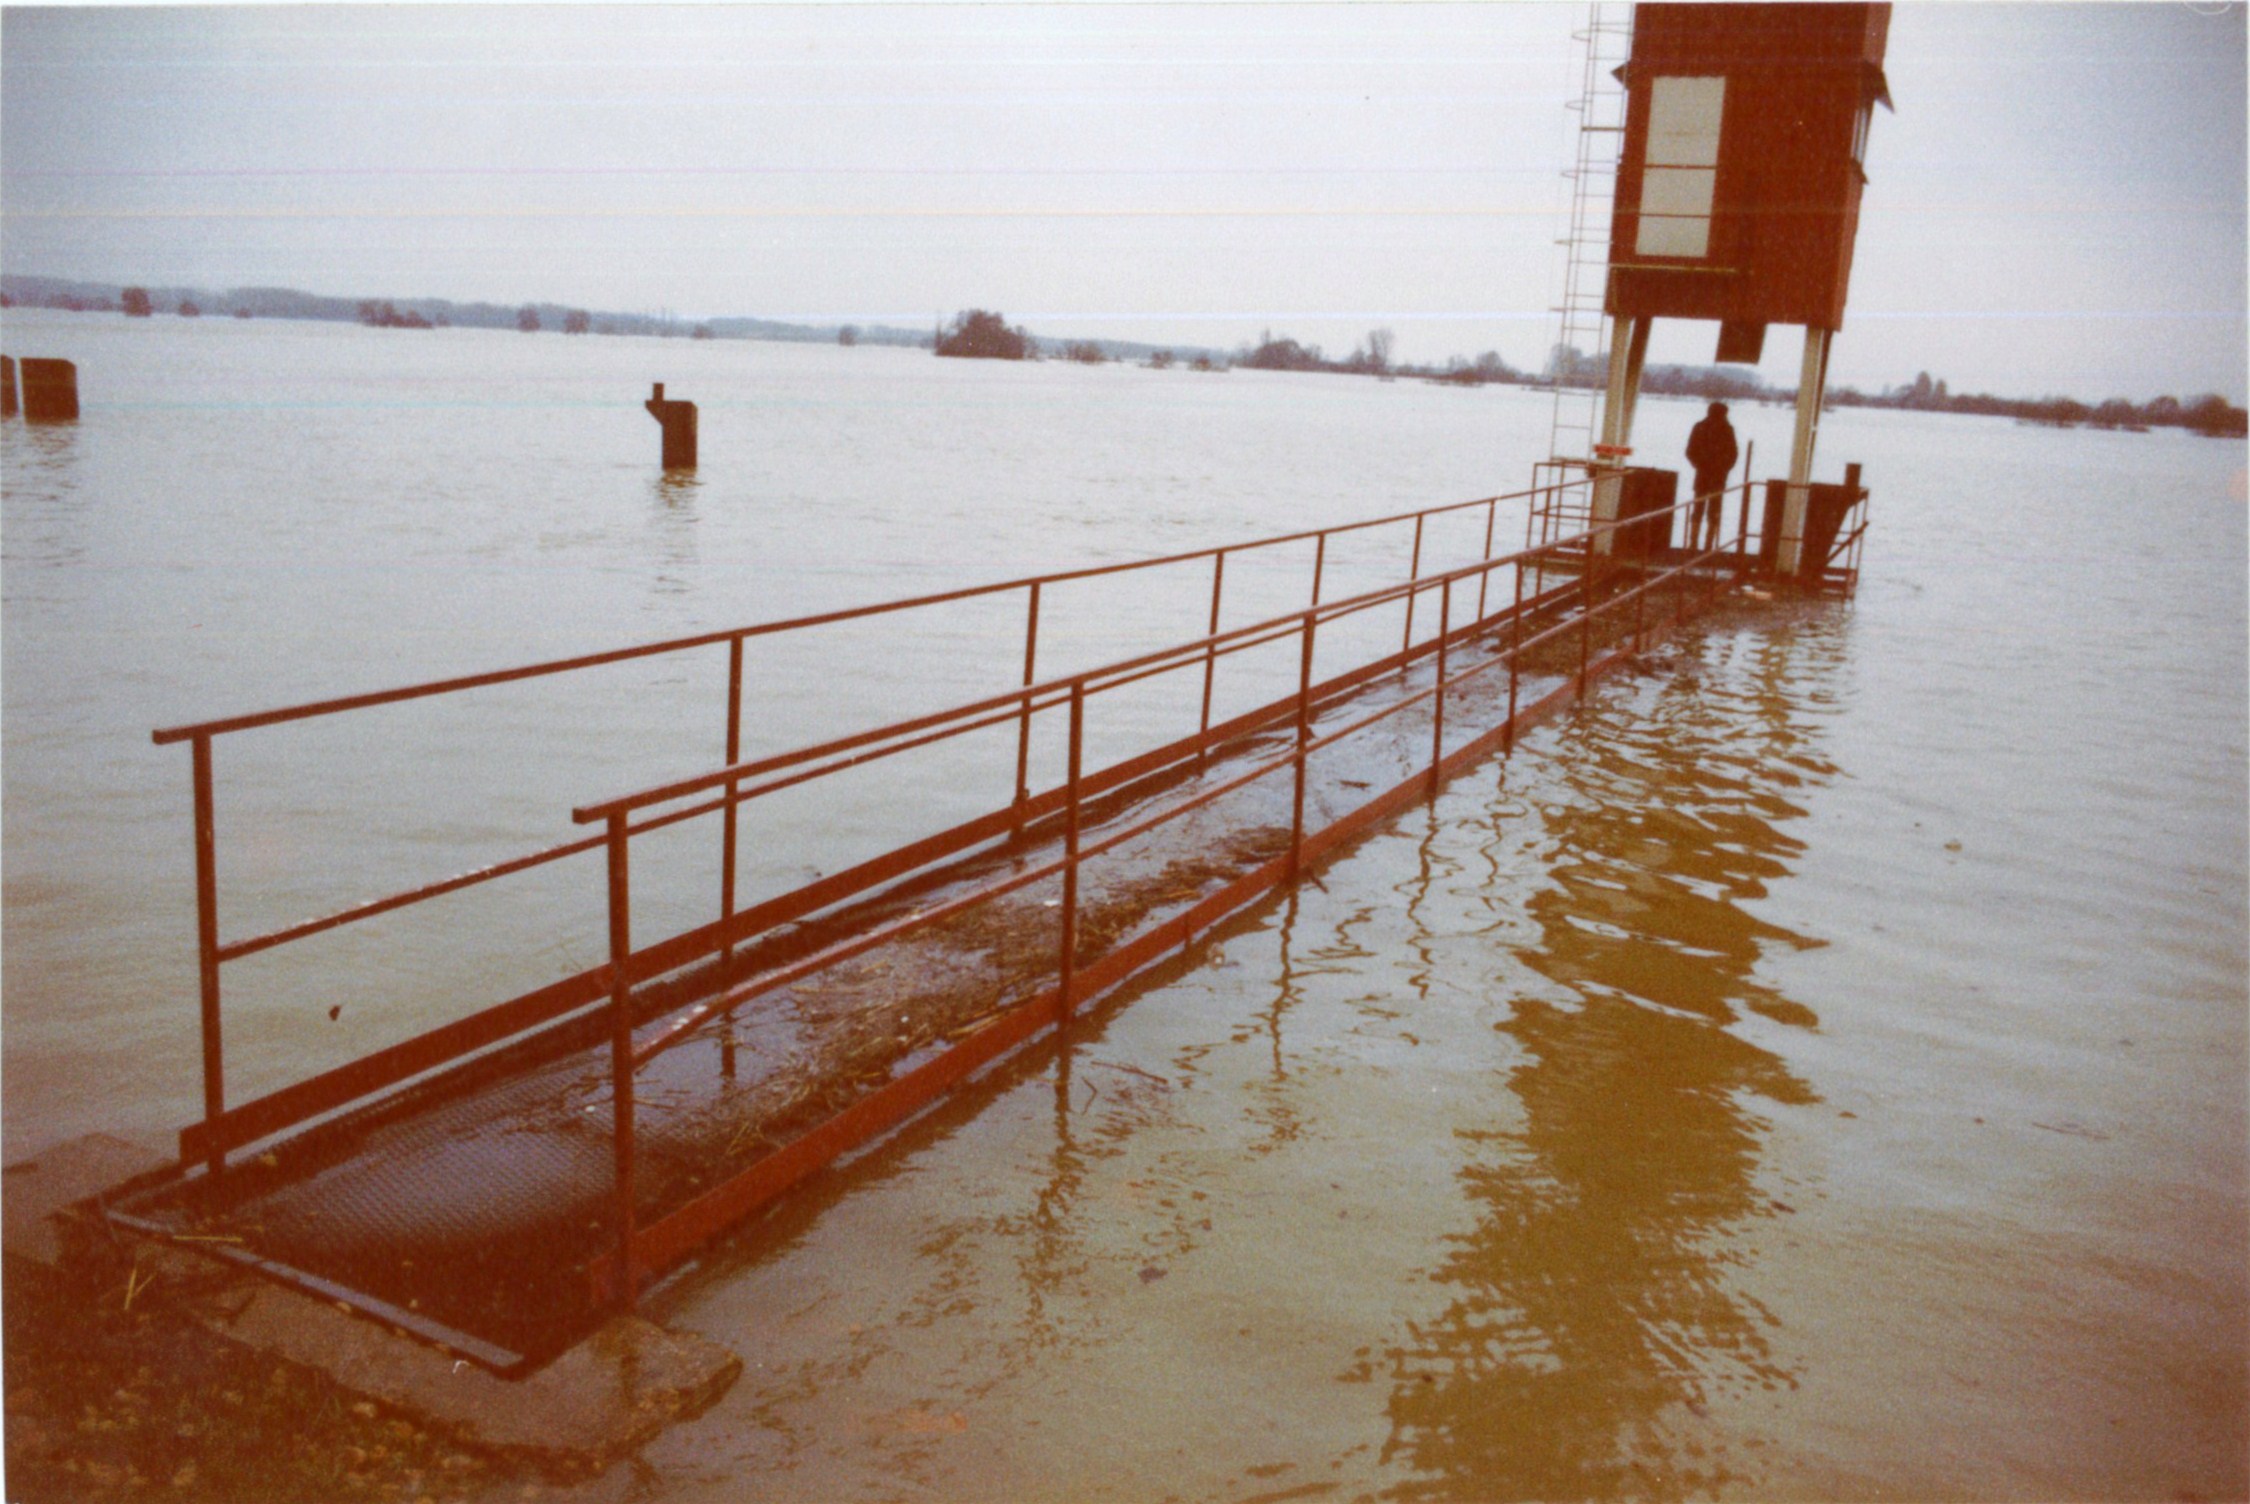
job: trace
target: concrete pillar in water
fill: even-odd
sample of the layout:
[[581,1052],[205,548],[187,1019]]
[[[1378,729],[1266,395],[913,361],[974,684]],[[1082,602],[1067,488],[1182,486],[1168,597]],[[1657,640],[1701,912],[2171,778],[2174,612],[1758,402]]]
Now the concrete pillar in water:
[[16,416],[19,410],[16,367],[13,357],[0,356],[0,417]]
[[[1628,455],[1634,414],[1653,318],[1621,316],[1613,320],[1613,337],[1602,418],[1600,441],[1596,444],[1590,511],[1592,523],[1597,526],[1615,521],[1620,514],[1624,466]],[[1613,553],[1616,535],[1613,529],[1595,537],[1592,547],[1599,554]]]
[[1804,562],[1803,545],[1810,494],[1810,479],[1825,388],[1825,377],[1832,331],[1807,325],[1797,400],[1788,489],[1781,524],[1780,544],[1776,557],[1776,569],[1783,575],[1796,575]]
[[74,421],[80,416],[74,363],[66,360],[25,358],[20,362],[22,415],[29,421]]
[[667,470],[697,468],[697,409],[694,403],[665,399],[663,383],[654,383],[652,397],[643,405],[660,424],[662,431],[662,467]]

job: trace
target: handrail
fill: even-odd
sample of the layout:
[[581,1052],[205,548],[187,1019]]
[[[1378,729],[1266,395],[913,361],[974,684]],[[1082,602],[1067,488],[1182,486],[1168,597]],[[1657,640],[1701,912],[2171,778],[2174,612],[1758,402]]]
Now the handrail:
[[[819,770],[743,790],[728,803],[738,804],[837,771],[1012,719],[1020,711],[1050,708],[1071,680],[1059,678],[943,711],[726,768],[572,811],[576,824],[603,818],[613,804],[634,808],[857,749],[933,727],[948,727],[929,736],[890,745]],[[217,946],[217,959],[229,961],[600,847],[603,837],[586,836]],[[1087,680],[1153,665],[1152,674],[1192,666],[1184,662],[1158,663],[1166,658],[1235,653],[1280,639],[1298,616],[1287,614],[1086,672]],[[1570,549],[1596,533],[1632,525],[1667,513],[1653,512],[1592,527],[1584,533],[1458,568],[1451,577],[1482,574],[1553,551]],[[1438,587],[1445,576],[1432,575],[1329,603],[1321,608],[1341,617]],[[633,827],[636,835],[726,807],[721,802],[672,813]],[[972,724],[948,726],[954,719],[988,713]],[[1668,509],[1676,512],[1700,497]]]
[[[1592,524],[1583,531],[1536,547],[1490,556],[1439,574],[1419,576],[1338,601],[1318,601],[1328,536],[1414,520],[1419,538],[1423,518],[1487,507],[1487,548],[1498,501],[1569,491],[1591,483],[1582,476],[1494,496],[1150,559],[1089,567],[864,608],[728,630],[476,676],[183,727],[157,736],[192,740],[197,755],[199,945],[204,996],[206,1130],[183,1135],[183,1155],[190,1135],[212,1149],[209,1160],[215,1169],[224,1160],[219,1137],[208,1128],[229,1115],[224,1101],[217,1010],[217,969],[224,963],[347,924],[598,848],[608,837],[597,835],[576,839],[246,938],[221,943],[217,933],[209,844],[208,760],[212,739],[228,731],[360,706],[696,646],[730,643],[729,752],[734,751],[742,640],[792,628],[1032,586],[1032,637],[1037,627],[1038,584],[1045,581],[1095,577],[1204,558],[1218,560],[1213,587],[1215,622],[1225,554],[1310,538],[1321,541],[1314,563],[1312,607],[1208,635],[1078,674],[1075,682],[1098,690],[1203,664],[1207,679],[1219,654],[1231,655],[1280,640],[1302,627],[1407,600],[1477,575],[1484,582],[1500,567],[1533,563],[1554,554],[1585,548],[1599,536],[1644,523],[1666,513],[1654,512]],[[1032,714],[1059,706],[1073,679],[1049,678],[955,708],[764,759],[735,763],[699,778],[624,797],[634,808],[678,798],[690,792],[727,788],[718,797],[646,820],[627,822],[626,836],[641,834],[715,812],[725,815],[728,852],[733,849],[732,828],[738,806],[777,790],[1020,716],[1026,748]],[[488,1011],[492,1024],[460,1031],[463,1046],[493,1037],[502,1014],[536,1023],[554,1013],[554,1006],[523,1007],[510,1004]],[[733,923],[732,865],[723,875],[721,922],[705,928],[728,954],[746,931]],[[1053,796],[1033,800],[1019,781],[1015,829]],[[1199,757],[1209,745],[1209,709],[1206,697],[1203,735],[1189,740]],[[374,1086],[397,1077],[396,1068],[365,1073]],[[791,769],[785,776],[744,788],[742,780]],[[415,1048],[414,1059],[440,1062],[446,1055]],[[573,811],[582,820],[620,802]],[[1666,510],[1680,512],[1702,498],[1690,498]],[[657,947],[668,955],[682,953],[678,943]],[[429,1036],[434,1050],[437,1035],[453,1036],[450,1025]],[[341,1085],[322,1089],[324,1098],[338,1097]],[[825,755],[839,759],[822,766],[806,767]],[[1481,620],[1485,591],[1480,586],[1477,606]],[[636,953],[636,964],[643,955],[654,961],[655,951]],[[990,816],[970,823],[979,829]],[[522,1002],[556,989],[542,989]],[[341,1078],[351,1071],[326,1073]]]
[[1052,708],[1074,683],[1110,688],[1104,681],[1162,663],[1160,671],[1195,666],[1210,650],[1235,651],[1259,644],[1236,641],[1307,620],[1328,621],[1440,588],[1449,581],[1488,574],[1497,569],[1578,547],[1601,534],[1646,524],[1653,518],[1668,517],[1704,498],[1690,498],[1671,507],[1594,525],[1568,537],[1353,596],[1298,609],[1255,623],[1214,633],[1123,660],[1028,685],[943,710],[787,752],[731,765],[573,808],[572,819],[580,825],[838,753],[1008,707]]
[[[182,1132],[183,1155],[191,1138],[208,1149],[206,1161],[214,1173],[225,1164],[220,1121],[234,1119],[225,1101],[220,969],[227,963],[355,922],[594,850],[608,838],[599,836],[563,842],[240,939],[222,940],[219,921],[212,753],[216,738],[235,732],[722,644],[729,647],[726,752],[730,765],[738,765],[745,640],[1028,589],[1023,688],[991,701],[987,724],[1019,719],[1015,829],[1038,806],[1024,780],[1032,715],[1047,706],[1034,681],[1042,586],[1214,559],[1211,623],[1216,629],[1227,555],[1316,539],[1310,595],[1319,602],[1330,537],[1413,521],[1415,537],[1414,574],[1418,574],[1424,525],[1429,517],[1486,509],[1486,551],[1499,504],[1582,486],[1584,479],[1567,479],[1516,491],[1150,558],[1087,566],[505,668],[157,729],[150,734],[157,744],[187,741],[193,753],[198,965],[204,1076],[202,1129]],[[897,725],[828,744],[825,754],[840,758],[826,769],[793,774],[744,791],[735,777],[726,796],[631,825],[626,834],[641,833],[715,811],[723,813],[720,948],[730,954],[734,942],[736,817],[743,799],[965,731],[957,717],[928,719],[919,742]],[[396,1052],[401,1060],[429,1061],[439,1035],[456,1040],[455,1055],[490,1039],[503,1019],[550,1017],[554,1007],[527,1005],[555,989],[543,990],[484,1012],[477,1028],[452,1031],[449,1025],[422,1036],[431,1046]],[[320,1091],[298,1094],[293,1087],[259,1101],[335,1099],[352,1079],[389,1083],[403,1066],[387,1065],[380,1070],[324,1072]],[[1209,733],[1209,679],[1219,652],[1206,642],[1203,733]],[[1229,652],[1255,645],[1255,637],[1239,633]],[[781,767],[799,766],[815,754],[802,751]],[[588,980],[582,973],[565,991]]]
[[[1163,671],[1201,665],[1206,649],[1221,648],[1229,652],[1259,644],[1236,641],[1312,615],[1325,621],[1405,598],[1411,590],[1429,587],[1439,576],[1428,576],[1419,585],[1401,584],[1299,610],[1088,670],[1084,670],[914,718],[807,747],[725,767],[572,809],[572,819],[581,824],[713,788],[732,780],[756,776],[896,736],[905,736],[948,722],[1030,702],[1033,708],[1052,708],[1074,683],[1108,687],[1155,664]],[[1467,567],[1469,572],[1497,566],[1502,560]]]
[[[1295,768],[1289,855],[1238,879],[1192,912],[1223,912],[1227,895],[1269,884],[1276,869],[1293,874],[1307,847],[1305,785],[1309,757],[1426,701],[1434,700],[1428,770],[1313,834],[1317,847],[1426,778],[1432,792],[1446,767],[1444,697],[1466,680],[1507,667],[1509,722],[1459,750],[1457,758],[1503,734],[1512,747],[1518,674],[1525,651],[1574,631],[1580,634],[1579,693],[1588,681],[1587,645],[1594,617],[1632,603],[1634,652],[1642,640],[1644,602],[1651,592],[1744,546],[1742,537],[1696,550],[1666,568],[1632,568],[1633,582],[1610,593],[1597,587],[1603,559],[1588,547],[1574,615],[1528,637],[1524,635],[1523,564],[1709,501],[1702,495],[1659,510],[1595,525],[1579,535],[1333,602],[1312,605],[1260,622],[899,724],[917,735],[951,719],[983,726],[992,710],[1017,703],[1070,708],[1062,849],[759,972],[663,1019],[651,1037],[637,1039],[632,1004],[629,888],[630,816],[634,811],[725,785],[727,804],[742,799],[741,778],[828,755],[828,745],[727,768],[575,809],[574,819],[607,821],[611,879],[612,1091],[619,1149],[615,1191],[615,1249],[588,1271],[593,1283],[633,1305],[644,1268],[657,1269],[689,1224],[714,1229],[901,1117],[935,1090],[1047,1021],[1065,1027],[1078,996],[1078,875],[1082,864],[1181,819],[1260,779]],[[651,1060],[756,997],[1058,875],[1063,881],[1054,989],[1003,1004],[987,1021],[802,1138],[726,1179],[644,1233],[637,1227],[633,1168],[634,1077]],[[1088,842],[1080,840],[1082,747],[1088,694],[1211,660],[1218,646],[1260,636],[1269,641],[1294,633],[1302,639],[1290,745],[1158,809],[1129,817]],[[1317,736],[1312,733],[1314,640],[1317,626],[1432,589],[1442,594],[1435,640],[1377,660],[1381,668],[1435,653],[1433,681]],[[1446,648],[1490,627],[1481,589],[1475,617],[1457,627],[1452,619],[1453,585],[1515,565],[1518,591],[1509,640],[1499,651],[1449,677]],[[1085,975],[1119,978],[1174,922],[1167,920],[1105,951]],[[1197,737],[1191,751],[1200,769],[1205,738]],[[1192,754],[1175,746],[1176,763]]]
[[[631,1061],[636,1068],[674,1044],[704,1020],[756,996],[893,938],[934,924],[987,899],[998,897],[1063,871],[1064,859],[1055,858],[871,931],[796,961],[686,1010],[654,1038],[636,1046]],[[1520,639],[1493,657],[1406,695],[1365,716],[1305,742],[1303,753],[1323,750],[1467,680],[1515,663],[1523,652],[1580,627],[1575,619]],[[1295,747],[1081,847],[1080,860],[1119,847],[1296,761],[1301,752]],[[1730,550],[1732,541],[1701,552],[1586,610],[1595,616]],[[1564,546],[1557,542],[1428,579],[1423,586],[1437,586]],[[589,807],[584,819],[600,819],[667,798],[662,789]],[[1091,692],[1098,670],[1055,681],[1063,689]],[[1362,597],[1332,603],[1337,617],[1354,614]],[[1316,615],[1309,609],[1274,621],[1301,621]],[[1383,600],[1397,599],[1400,587],[1380,591]],[[1183,655],[1204,645],[1200,640],[1177,649]],[[741,776],[741,768],[710,775],[723,782],[729,773]],[[1067,693],[1049,702],[1050,706],[1070,703]],[[670,794],[679,798],[708,784]],[[710,805],[685,813],[709,813]],[[1663,513],[1645,513],[1631,521]]]
[[1580,479],[1357,521],[1167,555],[1014,578],[1009,580],[724,629],[594,653],[430,681],[153,730],[152,741],[161,745],[567,672],[640,658],[1004,593],[1033,586],[1069,582],[1243,552],[1528,498],[1540,493],[1586,483]]
[[[974,717],[1022,697],[1049,696],[1043,709],[1082,700],[1089,693],[1132,681],[1120,676],[1161,659],[1174,659],[1157,672],[1192,666],[1213,644],[1261,633],[1265,643],[1295,634],[1271,630],[1293,622],[1305,630],[1428,589],[1446,590],[1453,583],[1569,547],[1597,533],[1668,515],[1707,498],[1696,497],[1662,510],[1596,526],[1570,538],[1299,611],[1032,687],[885,728],[902,732],[954,717]],[[704,1020],[789,981],[1064,870],[1059,857],[832,946],[694,1006],[631,1053],[635,1069],[668,1048]],[[1298,760],[1440,694],[1449,686],[1516,662],[1524,651],[1580,626],[1572,620],[1519,640],[1489,660],[1405,696],[1369,714],[1106,835],[1079,850],[1079,860],[1108,851],[1175,820]],[[573,818],[581,823],[605,820],[836,751],[834,743],[720,770],[573,810]],[[1704,551],[1585,611],[1592,617],[1727,551],[1731,542]],[[762,793],[859,764],[855,762],[815,769],[799,777],[726,795],[729,802],[744,802]],[[714,810],[708,804],[662,818],[666,822]],[[920,738],[874,756],[925,744],[935,738]],[[964,732],[998,723],[987,718],[971,720]]]
[[[1072,1005],[1131,972],[1155,935],[1088,944],[1096,956],[1077,971],[1080,867],[1253,783],[1295,769],[1289,855],[1264,861],[1155,928],[1193,934],[1398,801],[1517,734],[1517,682],[1526,653],[1578,633],[1577,692],[1618,659],[1622,634],[1604,633],[1601,659],[1588,667],[1593,621],[1631,603],[1636,651],[1644,599],[1727,551],[1715,546],[1668,568],[1601,543],[1706,505],[1701,495],[1505,553],[1491,551],[1498,503],[1564,495],[1595,483],[1583,475],[1498,495],[1145,559],[1095,565],[174,727],[151,733],[156,742],[189,741],[195,754],[199,950],[204,1012],[205,1115],[181,1137],[181,1155],[221,1170],[227,1153],[541,1028],[609,1033],[619,1262],[628,1304],[644,1249],[634,1209],[634,1072],[710,1019],[793,980],[1039,882],[1063,878],[1062,939],[1053,989],[1009,1010],[1011,1023],[945,1054],[955,1073],[1027,1033],[1039,1008],[1067,1021]],[[223,945],[218,936],[210,767],[213,739],[237,731],[724,643],[729,646],[726,757],[721,767],[571,809],[575,824],[605,823],[603,831]],[[219,964],[482,882],[606,847],[610,881],[608,962],[229,1111],[224,1100],[218,1030]],[[740,756],[743,644],[750,638],[1028,589],[1022,685],[891,723],[761,757]],[[764,795],[1013,721],[1019,723],[1014,802],[737,912],[733,895],[737,810]],[[1208,632],[1068,675],[1036,674],[1042,586],[1211,560]],[[631,837],[715,813],[725,823],[719,918],[636,948],[631,938]],[[1342,816],[1307,808],[1307,766],[1314,754],[1432,702],[1425,769]],[[1081,772],[1090,697],[1202,666],[1201,728]],[[1005,871],[970,865],[942,902],[805,937],[740,967],[736,949],[1002,838],[1017,842]],[[1309,602],[1249,624],[1220,629],[1228,555],[1315,539]],[[1320,599],[1330,537],[1412,521],[1415,540],[1408,578],[1335,600]],[[1301,643],[1293,693],[1211,724],[1216,660],[1293,640]],[[1331,624],[1404,603],[1405,639],[1387,650],[1370,645],[1317,685],[1312,676],[1316,635]],[[1447,698],[1468,681],[1506,671],[1507,721],[1447,750]],[[1487,508],[1482,559],[1421,575],[1426,520]],[[1026,776],[1033,717],[1068,708],[1068,778],[1033,795]],[[651,985],[716,957],[714,994],[690,1006],[648,1010]],[[1346,701],[1360,687],[1411,668],[1434,657],[1429,683],[1406,680],[1370,714]],[[1200,773],[1214,747],[1248,754],[1212,778],[1177,787],[1190,763]],[[1513,569],[1516,604],[1485,611],[1492,573]],[[1558,587],[1525,576],[1566,556],[1578,580]],[[1436,635],[1417,638],[1416,607],[1435,592]],[[1080,840],[1081,815],[1104,807],[1102,823]],[[1545,692],[1528,716],[1557,704],[1566,686]],[[1724,587],[1724,570],[1699,577],[1706,595]],[[916,1092],[943,1075],[915,1067]],[[1482,640],[1463,667],[1447,654]],[[1675,621],[1696,594],[1672,596]]]

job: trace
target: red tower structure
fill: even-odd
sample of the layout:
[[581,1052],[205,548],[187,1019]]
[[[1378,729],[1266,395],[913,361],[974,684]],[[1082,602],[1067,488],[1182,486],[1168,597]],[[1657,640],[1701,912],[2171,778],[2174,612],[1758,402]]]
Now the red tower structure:
[[[1625,455],[1651,324],[1660,317],[1717,321],[1719,361],[1757,361],[1769,323],[1804,327],[1804,355],[1778,568],[1795,573],[1830,344],[1843,322],[1873,106],[1890,103],[1883,71],[1889,4],[1655,4],[1636,6],[1631,54],[1619,75],[1627,91],[1624,137],[1616,181],[1605,304],[1614,332],[1599,455]],[[1597,486],[1596,520],[1614,518],[1618,486]]]

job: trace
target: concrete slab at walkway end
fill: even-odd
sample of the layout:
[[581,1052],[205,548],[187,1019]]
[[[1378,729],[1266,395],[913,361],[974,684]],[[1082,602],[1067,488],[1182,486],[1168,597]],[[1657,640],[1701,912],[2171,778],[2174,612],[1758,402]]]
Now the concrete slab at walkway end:
[[53,1146],[32,1159],[7,1166],[0,1174],[0,1250],[8,1260],[49,1274],[59,1270],[68,1250],[56,1213],[145,1175],[167,1168],[173,1161],[151,1149],[97,1132]]
[[[715,1343],[634,1317],[616,1317],[540,1371],[512,1381],[365,1318],[182,1247],[133,1239],[135,1267],[188,1297],[177,1309],[215,1337],[320,1372],[341,1387],[442,1429],[466,1444],[544,1464],[595,1470],[631,1453],[675,1420],[697,1414],[720,1397],[743,1370],[739,1356]],[[67,1209],[173,1164],[165,1155],[106,1135],[94,1134],[56,1146],[0,1175],[0,1221],[4,1221],[4,1251],[11,1270],[60,1275],[78,1257],[117,1256],[111,1244],[73,1238]],[[90,1239],[97,1234],[93,1217],[80,1224]]]
[[497,1451],[597,1467],[634,1451],[674,1420],[698,1413],[719,1398],[741,1372],[742,1360],[728,1349],[691,1334],[674,1333],[636,1316],[614,1318],[584,1341],[529,1377],[512,1381],[297,1291],[261,1282],[237,1315],[211,1317],[210,1328],[233,1342],[322,1371],[340,1385],[440,1426],[467,1443]]

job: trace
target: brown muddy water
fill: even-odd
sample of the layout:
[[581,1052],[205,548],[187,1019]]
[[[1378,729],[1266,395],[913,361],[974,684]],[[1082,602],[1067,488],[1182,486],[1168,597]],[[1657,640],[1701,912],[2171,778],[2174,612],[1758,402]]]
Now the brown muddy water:
[[[1134,991],[738,1235],[649,1301],[651,1314],[741,1352],[742,1381],[599,1488],[640,1499],[2227,1498],[2247,1491],[2246,828],[2245,510],[2241,444],[1843,411],[1823,428],[1829,462],[1862,461],[1876,500],[1865,582],[1854,603],[1725,611]],[[153,724],[1098,557],[1125,557],[1501,490],[1526,480],[1546,412],[1531,396],[1244,373],[972,369],[900,352],[594,341],[558,376],[507,334],[407,346],[371,330],[151,329],[52,315],[35,350],[80,359],[87,419],[71,434],[5,433],[5,1074],[9,1157],[92,1127],[158,1137],[195,1113],[185,760],[146,744]],[[232,934],[531,843],[559,808],[710,762],[712,747],[650,756],[668,689],[531,765],[503,735],[553,739],[570,706],[507,700],[465,749],[511,762],[523,795],[393,829],[376,771],[324,785],[318,740],[222,761]],[[380,997],[348,944],[244,983],[231,1041],[249,1078],[287,1079],[508,982],[513,964],[404,927],[378,935],[406,978]],[[850,674],[773,664],[760,752],[825,730],[805,704],[861,684],[878,712],[922,686],[885,651],[861,650]],[[704,402],[704,476],[686,492],[657,487],[641,394],[655,377]],[[598,907],[598,870],[478,926],[515,949]],[[834,822],[840,840],[952,793],[937,786],[870,797]],[[1074,643],[1164,625],[1166,603],[1090,606]],[[1642,416],[1645,446],[1676,451],[1696,410],[1657,401]],[[765,842],[777,883],[799,862],[812,815]],[[168,373],[188,366],[239,395],[179,399]],[[402,718],[366,754],[429,760]],[[1779,453],[1787,414],[1752,411],[1739,426]]]

